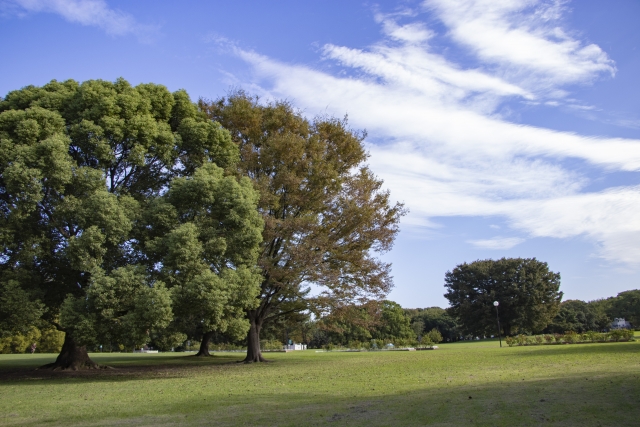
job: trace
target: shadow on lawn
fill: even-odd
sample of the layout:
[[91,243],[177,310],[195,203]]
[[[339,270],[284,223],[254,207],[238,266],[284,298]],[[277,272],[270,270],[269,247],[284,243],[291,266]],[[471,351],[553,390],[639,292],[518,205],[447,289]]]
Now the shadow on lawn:
[[[138,426],[165,425],[205,425],[214,422],[216,426],[252,425],[269,426],[317,426],[321,425],[346,426],[416,426],[431,425],[448,426],[455,425],[500,426],[578,425],[582,427],[609,425],[637,425],[637,406],[640,402],[640,382],[636,376],[620,373],[604,372],[569,376],[559,379],[535,379],[523,382],[518,377],[509,382],[458,385],[432,384],[416,390],[398,390],[378,394],[363,390],[358,394],[349,394],[349,388],[333,393],[327,390],[305,390],[271,393],[258,391],[250,395],[217,395],[206,398],[194,392],[192,397],[164,406],[160,412],[153,406],[139,408],[146,414],[116,419],[108,417],[95,421],[99,426],[134,424]],[[72,426],[74,421],[62,418],[50,421],[69,422]]]
[[[206,358],[202,358],[188,355],[165,356],[160,358],[133,356],[129,356],[121,354],[114,354],[107,356],[101,356],[91,355],[92,360],[101,365],[110,367],[115,369],[99,370],[57,371],[37,369],[38,367],[50,362],[51,357],[43,356],[19,360],[12,364],[0,364],[0,382],[12,380],[16,381],[27,380],[65,380],[69,378],[81,378],[87,381],[155,379],[154,378],[180,377],[188,375],[190,371],[211,367],[235,366],[239,360],[243,360],[239,356],[221,355],[216,355]],[[30,381],[22,384],[36,384],[36,382]]]
[[[506,352],[501,355],[512,357],[515,356],[529,357],[533,355],[538,356],[564,356],[578,353],[582,355],[587,354],[625,354],[636,353],[640,355],[640,342],[620,342],[618,343],[591,343],[569,344],[531,346],[509,348],[505,348]],[[517,349],[519,351],[508,351]]]
[[[90,403],[91,419],[84,414],[70,415],[64,408],[51,412],[51,408],[40,411],[37,405],[26,419],[0,417],[0,424],[23,425],[74,425],[101,426],[134,424],[138,426],[201,425],[231,426],[236,425],[320,426],[405,426],[424,425],[531,426],[546,425],[591,427],[598,426],[637,425],[640,400],[640,365],[616,366],[616,354],[625,354],[624,359],[633,361],[640,352],[640,345],[630,343],[556,346],[542,347],[506,348],[492,356],[532,357],[563,354],[563,361],[571,360],[574,352],[597,354],[608,353],[613,366],[603,365],[593,371],[568,371],[550,367],[530,377],[513,371],[506,377],[495,371],[495,377],[471,375],[472,369],[457,367],[458,372],[421,380],[417,377],[405,383],[391,382],[385,385],[385,375],[395,375],[389,371],[378,371],[367,385],[334,378],[324,382],[308,383],[284,379],[282,385],[269,383],[265,388],[255,388],[252,381],[239,379],[233,391],[209,377],[205,388],[201,382],[187,389],[186,394],[163,399],[157,395],[123,395],[122,400]],[[21,376],[7,377],[0,370],[0,396],[4,386],[71,383],[70,377],[89,383],[124,381],[191,377],[210,370],[243,370],[257,368],[235,363],[241,356],[224,354],[204,359],[181,355],[156,357],[147,357],[120,354],[103,358],[93,355],[98,363],[111,363],[120,369],[109,371],[44,372],[21,368]],[[286,363],[302,363],[304,358]],[[317,358],[316,367],[324,362]]]

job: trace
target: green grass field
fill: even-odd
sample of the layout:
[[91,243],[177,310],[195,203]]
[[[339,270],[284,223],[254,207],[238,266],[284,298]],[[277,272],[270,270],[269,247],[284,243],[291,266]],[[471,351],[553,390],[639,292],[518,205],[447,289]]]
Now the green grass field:
[[628,426],[640,425],[640,342],[622,343],[499,348],[496,341],[444,344],[439,350],[408,352],[317,353],[313,351],[268,354],[273,363],[248,365],[235,363],[243,355],[223,353],[205,361],[175,353],[151,355],[129,354],[92,354],[95,361],[118,369],[86,372],[42,372],[29,369],[53,360],[54,355],[0,355],[0,425],[16,426],[53,425],[111,426],[244,425],[268,426],[347,425],[351,426],[474,425],[501,426],[530,425]]

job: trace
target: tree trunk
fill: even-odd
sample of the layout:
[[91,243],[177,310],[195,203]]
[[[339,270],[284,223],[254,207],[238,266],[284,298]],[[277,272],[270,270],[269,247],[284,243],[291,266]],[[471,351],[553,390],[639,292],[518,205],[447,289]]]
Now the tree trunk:
[[503,325],[504,336],[511,336],[511,325],[507,323]]
[[248,333],[247,342],[247,353],[246,357],[243,361],[244,363],[263,362],[267,362],[262,356],[260,348],[260,338],[261,322],[260,322],[252,316],[250,314],[250,328]]
[[205,333],[204,332],[203,336],[198,353],[194,356],[201,357],[207,357],[212,356],[209,351],[209,343],[211,339],[214,335],[214,331],[210,331]]
[[65,333],[65,339],[59,355],[58,356],[55,362],[41,366],[39,369],[66,370],[93,369],[100,369],[101,367],[90,359],[85,346],[78,346],[69,333]]

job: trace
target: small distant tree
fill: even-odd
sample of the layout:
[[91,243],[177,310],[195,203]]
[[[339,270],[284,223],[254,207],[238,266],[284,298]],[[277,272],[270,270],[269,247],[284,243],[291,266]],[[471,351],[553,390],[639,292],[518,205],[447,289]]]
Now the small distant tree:
[[539,332],[546,328],[558,312],[562,295],[560,291],[560,274],[549,270],[547,263],[539,261],[534,258],[529,259],[517,258],[503,258],[498,260],[485,260],[461,264],[445,274],[446,297],[451,305],[449,312],[458,319],[464,332],[471,334],[485,334],[495,330],[496,314],[493,302],[499,301],[500,323],[506,336],[518,331]]
[[402,307],[396,302],[384,300],[380,308],[380,320],[378,325],[372,332],[373,338],[384,340],[407,340],[411,341],[416,339],[416,335],[414,331],[411,327],[410,318],[405,313]]
[[427,334],[427,338],[433,343],[437,343],[435,344],[442,342],[443,340],[442,334],[435,328],[434,328]]
[[[308,344],[312,338],[317,327],[318,322],[312,321],[310,312],[295,312],[285,316],[281,316],[268,323],[262,331],[261,341],[268,340],[286,343],[289,341]],[[246,332],[242,342],[246,337]]]
[[417,339],[420,341],[424,333],[424,329],[425,327],[424,322],[420,319],[418,319],[411,322],[411,327],[412,329],[416,335]]
[[459,326],[455,317],[448,314],[446,310],[439,307],[428,307],[430,308],[405,309],[405,313],[409,315],[412,320],[412,328],[415,323],[423,325],[421,332],[422,334],[435,328],[439,330],[445,340],[452,341],[457,340],[460,335]]
[[376,301],[371,301],[365,304],[359,305],[344,306],[336,309],[318,322],[319,326],[325,333],[329,340],[334,344],[346,345],[350,342],[358,342],[362,343],[369,342],[373,339],[383,342],[393,341],[412,342],[416,340],[416,334],[412,327],[409,316],[404,311],[400,305],[392,301],[385,300],[380,302]]
[[376,328],[380,326],[381,320],[380,303],[373,301],[368,303],[360,305],[352,305],[339,307],[320,319],[318,323],[319,329],[323,332],[329,342],[340,345],[346,345],[350,342],[354,341],[365,342],[370,341]]

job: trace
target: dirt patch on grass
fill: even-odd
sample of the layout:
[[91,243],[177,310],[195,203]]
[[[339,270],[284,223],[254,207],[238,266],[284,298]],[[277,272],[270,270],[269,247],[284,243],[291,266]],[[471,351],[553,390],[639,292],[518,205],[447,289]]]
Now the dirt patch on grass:
[[372,421],[378,419],[386,414],[386,412],[379,409],[383,401],[363,401],[349,406],[345,411],[337,412],[326,418],[325,421],[329,423],[339,423],[348,425],[355,421],[361,422]]

